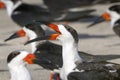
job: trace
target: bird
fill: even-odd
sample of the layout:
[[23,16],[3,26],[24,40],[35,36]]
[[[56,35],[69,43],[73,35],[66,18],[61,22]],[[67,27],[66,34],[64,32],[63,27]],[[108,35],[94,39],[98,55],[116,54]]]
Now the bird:
[[26,64],[37,64],[36,61],[38,61],[42,64],[50,65],[48,64],[50,63],[46,61],[46,60],[38,58],[34,53],[30,53],[24,50],[14,50],[16,51],[12,51],[7,57],[7,62],[9,70],[11,77],[11,79],[9,80],[22,80],[20,79],[25,80],[32,80],[31,77],[31,76],[27,68],[26,69]]
[[116,35],[120,37],[120,5],[116,4],[117,5],[113,5],[109,7],[107,11],[103,14],[101,15],[103,16],[101,16],[94,22],[87,27],[92,27],[94,25],[104,21],[110,21],[111,26]]
[[59,40],[61,42],[62,46],[62,55],[63,63],[62,67],[60,71],[60,76],[61,80],[120,80],[120,64],[117,64],[109,62],[104,61],[96,62],[84,62],[82,58],[81,57],[80,55],[79,57],[78,48],[78,44],[77,44],[79,40],[78,35],[75,29],[74,29],[68,25],[59,24],[56,26],[48,26],[51,28],[56,31],[56,33],[47,35],[45,36],[39,37],[29,41],[25,44],[28,44],[36,41],[43,40]]
[[31,76],[27,68],[26,67],[27,62],[29,64],[33,64],[33,60],[37,59],[36,58],[34,54],[32,52],[32,54],[26,51],[22,51],[22,50],[19,51],[15,50],[17,51],[12,51],[7,57],[7,63],[11,77],[11,79],[9,80],[32,80],[31,77]]
[[33,21],[34,20],[38,20],[42,22],[55,22],[62,21],[71,20],[80,19],[80,17],[84,17],[85,15],[83,14],[87,13],[88,16],[89,14],[90,13],[96,11],[93,9],[89,10],[85,10],[76,12],[68,12],[64,14],[59,14],[59,16],[56,12],[56,14],[51,14],[49,10],[50,9],[43,8],[37,5],[34,5],[25,3],[21,0],[0,0],[5,4],[8,15],[15,23],[22,27],[23,26]]
[[[41,36],[45,35],[45,32],[39,23],[35,22],[33,22],[28,24],[27,24],[21,29],[17,31],[8,38],[4,40],[5,42],[16,38],[23,37],[27,36],[28,40],[31,40],[37,37],[37,36]],[[30,51],[34,53],[36,50],[36,44],[37,46],[36,42],[34,43],[31,44],[32,49],[31,47],[32,51]]]

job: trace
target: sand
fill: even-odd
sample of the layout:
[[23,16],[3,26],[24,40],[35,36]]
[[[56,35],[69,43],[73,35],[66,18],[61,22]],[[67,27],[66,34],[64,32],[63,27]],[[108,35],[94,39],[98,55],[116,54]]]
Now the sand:
[[[91,23],[93,19],[89,20],[87,20],[83,19],[78,21],[72,22],[70,22],[69,25],[76,29],[79,34],[79,50],[95,55],[107,55],[111,54],[115,55],[120,55],[120,38],[117,36],[115,34],[111,28],[109,22],[104,22],[91,28],[86,28],[86,26],[87,26]],[[16,50],[22,50],[31,51],[30,49],[30,45],[24,46],[23,44],[26,40],[26,38],[22,38],[16,39],[6,42],[4,42],[4,40],[17,30],[18,30],[21,28],[13,22],[8,16],[6,10],[0,10],[0,80],[10,80],[10,76],[7,65],[6,59],[8,54],[13,51]],[[37,65],[28,65],[28,68],[30,72],[33,79],[34,80],[47,80],[49,79],[49,75],[50,71],[48,70],[46,70],[41,67]],[[97,11],[92,14],[98,15],[102,14],[111,4],[106,4],[108,5],[98,5],[90,7],[89,8],[97,9]],[[25,2],[37,4],[41,4],[43,3],[39,0],[40,1],[29,0],[25,0]],[[120,63],[120,59],[113,59],[115,60],[111,60],[111,62]],[[88,8],[87,6],[86,8]]]

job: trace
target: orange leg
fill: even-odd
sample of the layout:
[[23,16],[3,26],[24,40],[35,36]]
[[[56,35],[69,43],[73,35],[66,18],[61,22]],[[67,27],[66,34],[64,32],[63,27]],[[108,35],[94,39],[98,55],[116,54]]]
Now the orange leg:
[[58,73],[51,73],[50,76],[50,80],[60,80],[60,77]]
[[58,73],[57,76],[56,80],[60,80],[60,77]]
[[54,75],[55,74],[51,72],[50,75],[50,79],[48,80],[53,80]]

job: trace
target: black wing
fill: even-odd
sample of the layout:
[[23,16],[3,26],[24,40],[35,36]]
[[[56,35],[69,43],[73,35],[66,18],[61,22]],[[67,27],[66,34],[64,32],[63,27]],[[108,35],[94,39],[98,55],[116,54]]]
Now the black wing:
[[73,72],[68,75],[68,80],[119,80],[120,78],[120,65],[107,62],[84,62],[86,63],[82,63],[78,65],[75,69],[76,71],[76,69],[80,71],[79,72],[77,71],[78,72]]
[[113,29],[116,34],[120,37],[120,18],[114,25]]
[[23,26],[33,21],[33,20],[37,20],[47,22],[52,21],[51,14],[45,10],[42,9],[36,6],[29,5],[25,4],[23,4],[21,5],[13,11],[12,15],[11,16],[14,22],[16,22],[18,25]]
[[[41,43],[37,46],[37,49],[35,53],[37,56],[41,58],[42,57],[50,61],[54,64],[59,65],[57,66],[62,67],[62,62],[63,64],[62,57],[62,46],[48,41]],[[120,56],[120,55],[92,55],[85,52],[79,51],[79,55],[83,58],[84,61],[89,62],[96,62],[109,60],[119,58]]]

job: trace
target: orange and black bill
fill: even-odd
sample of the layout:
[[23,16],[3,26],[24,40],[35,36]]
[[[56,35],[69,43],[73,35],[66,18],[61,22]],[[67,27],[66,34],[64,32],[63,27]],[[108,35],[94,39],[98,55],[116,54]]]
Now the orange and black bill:
[[61,35],[60,31],[59,30],[58,26],[52,23],[47,23],[46,25],[51,28],[55,31],[57,32],[57,33],[49,35],[43,36],[39,36],[41,37],[36,38],[25,43],[25,45],[36,41],[45,40],[56,40],[59,35]]
[[99,17],[91,24],[88,26],[86,27],[89,28],[99,23],[106,21],[110,21],[111,20],[110,15],[106,12]]
[[60,34],[58,33],[49,35],[43,36],[41,36],[39,37],[26,42],[24,45],[26,45],[36,41],[45,40],[56,40],[57,38]]
[[23,60],[29,64],[34,64],[34,59],[35,61],[36,57],[35,55],[30,53],[30,54],[27,55]]
[[59,33],[60,33],[60,32],[57,25],[49,22],[46,22],[36,21],[34,22],[39,22],[40,24],[44,24],[51,28],[55,31]]
[[26,35],[25,31],[22,29],[16,32],[8,38],[3,41],[8,41],[16,38],[23,37]]
[[57,65],[52,63],[52,62],[47,59],[43,59],[45,58],[38,56],[40,55],[36,55],[31,53],[27,55],[23,60],[29,64],[36,64],[41,66],[47,69],[52,69],[59,68],[59,66],[57,66]]

